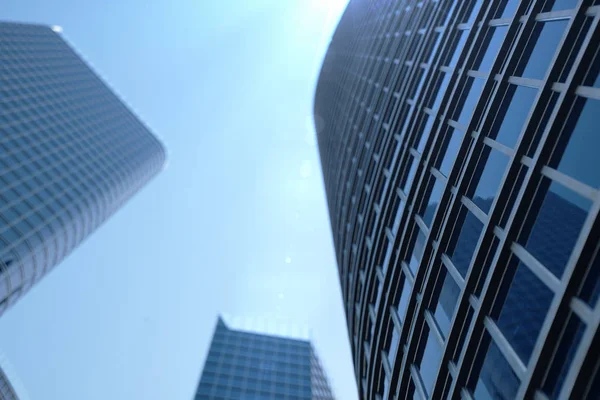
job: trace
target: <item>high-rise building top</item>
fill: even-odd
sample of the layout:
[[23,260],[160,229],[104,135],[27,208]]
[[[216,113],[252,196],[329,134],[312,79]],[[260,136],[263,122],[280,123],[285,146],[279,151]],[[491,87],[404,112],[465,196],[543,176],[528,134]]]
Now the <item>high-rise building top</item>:
[[166,158],[163,146],[127,107],[85,63],[63,39],[56,29],[44,26],[12,23],[0,23],[0,314],[80,243],[162,168]]
[[26,392],[5,355],[0,350],[0,400],[27,400],[28,396]]
[[600,171],[598,167],[600,108],[600,4],[598,0],[452,1],[351,0],[330,43],[317,86],[314,112],[319,124],[318,141],[356,375],[362,398],[435,399],[592,398],[600,392],[600,363],[598,359],[600,296]]
[[334,398],[321,365],[310,341],[231,329],[219,318],[196,393],[195,400],[218,400],[232,399],[264,400],[269,399],[276,400],[333,400]]

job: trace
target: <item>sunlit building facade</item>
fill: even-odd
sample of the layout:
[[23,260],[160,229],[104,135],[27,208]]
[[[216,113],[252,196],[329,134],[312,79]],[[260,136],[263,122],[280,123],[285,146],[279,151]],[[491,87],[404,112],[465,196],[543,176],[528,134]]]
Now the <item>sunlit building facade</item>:
[[194,400],[239,400],[243,399],[270,400],[334,400],[333,395],[321,365],[310,341],[234,329],[230,328],[223,319],[219,317]]
[[44,26],[0,22],[0,315],[67,255],[163,167],[166,155],[163,146],[115,94],[85,63],[54,29]]
[[600,145],[600,1],[545,0],[509,1],[446,1],[351,0],[331,41],[320,75],[315,98],[315,117],[319,122],[318,141],[355,370],[361,397],[372,399],[513,399],[595,398],[600,391],[599,353],[600,291],[600,169],[596,160]]

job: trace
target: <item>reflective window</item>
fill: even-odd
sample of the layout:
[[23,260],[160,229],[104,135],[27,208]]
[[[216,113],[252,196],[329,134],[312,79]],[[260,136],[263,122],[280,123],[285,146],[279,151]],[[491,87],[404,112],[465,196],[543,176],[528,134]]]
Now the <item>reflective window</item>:
[[465,278],[483,228],[483,223],[462,205],[453,235],[455,238],[458,231],[458,236],[453,250],[448,253],[458,272]]
[[438,75],[437,81],[435,85],[435,97],[433,100],[433,104],[430,105],[430,109],[437,110],[439,106],[447,88],[451,77],[451,75],[443,72],[439,72]]
[[393,322],[391,322],[392,328],[392,336],[388,352],[388,360],[390,365],[393,366],[397,352],[399,343],[400,335],[398,329],[394,326]]
[[[514,148],[520,135],[538,91],[536,89],[510,84],[507,93],[501,105],[501,109],[507,109],[503,119],[497,118],[494,124],[490,137],[503,144],[509,147]],[[496,129],[497,124],[501,124],[497,130]]]
[[521,165],[517,174],[517,179],[511,180],[510,184],[512,185],[511,192],[502,212],[501,218],[499,222],[499,227],[505,228],[507,222],[512,212],[518,195],[520,191],[525,177],[528,169],[525,165]]
[[[491,207],[499,188],[509,161],[509,157],[499,151],[484,145],[484,149],[481,154],[477,165],[474,180],[480,173],[480,178],[477,183],[477,185],[473,191],[472,187],[469,190],[469,196],[471,196],[474,203],[485,212],[488,213]],[[470,186],[474,186],[473,181]]]
[[430,175],[430,179],[428,185],[433,187],[426,207],[421,214],[423,220],[428,227],[430,227],[436,210],[438,208],[443,192],[444,188],[444,184],[440,181],[436,180],[434,176]]
[[535,41],[535,45],[531,51],[527,51],[525,57],[529,57],[522,75],[523,77],[537,79],[543,79],[552,60],[569,20],[556,20],[558,21],[536,22],[536,24],[530,40]]
[[480,352],[486,351],[482,368],[474,392],[474,399],[479,400],[502,400],[515,399],[521,382],[512,369],[496,344],[490,340],[489,336],[486,332],[484,340],[490,342],[487,352],[484,345]]
[[[506,294],[504,302],[500,301],[494,306],[495,310],[501,308],[497,323],[500,330],[512,346],[519,357],[527,364],[536,342],[553,297],[552,291],[530,271],[527,266],[519,262],[514,276]],[[518,262],[517,258],[513,257],[513,262]],[[504,298],[502,292],[498,299]]]
[[417,235],[413,251],[409,263],[409,267],[415,276],[416,276],[419,265],[421,261],[424,250],[425,241],[426,237],[417,225],[415,224],[413,232],[413,235]]
[[427,329],[429,332],[427,336],[424,353],[419,367],[420,374],[427,393],[431,393],[439,367],[442,354],[442,349],[432,333]]
[[502,44],[507,31],[508,31],[508,26],[499,26],[497,27],[490,27],[486,35],[486,42],[488,42],[487,47],[484,53],[478,57],[479,59],[472,68],[484,72],[489,72]]
[[408,165],[410,165],[406,179],[406,180],[403,186],[403,191],[408,192],[415,176],[418,165],[418,161],[411,155],[410,154]]
[[459,106],[460,112],[459,114],[458,110],[455,110],[454,115],[455,120],[463,125],[468,125],[474,110],[478,102],[485,83],[484,79],[469,77],[465,86],[465,90],[469,89],[461,109]]
[[544,131],[558,99],[560,93],[552,92],[550,96],[551,96],[542,115],[542,118],[538,121],[530,121],[530,124],[537,123],[537,126],[533,133],[533,136],[527,151],[527,156],[532,157],[534,156],[538,146],[539,142]]
[[571,133],[566,132],[562,134],[553,158],[558,159],[563,148],[562,155],[559,162],[554,162],[550,164],[553,166],[558,164],[556,168],[560,171],[582,182],[595,188],[600,188],[600,169],[598,169],[598,150],[600,147],[600,135],[598,131],[598,117],[600,114],[600,100],[584,99],[579,98],[577,103],[584,103],[579,115],[575,114],[569,117],[569,121],[573,127]]
[[403,286],[402,286],[401,291],[397,296],[396,304],[398,315],[402,323],[405,321],[405,316],[408,305],[409,300],[411,293],[412,287],[406,278],[404,278]]
[[552,182],[546,195],[538,195],[532,204],[530,215],[527,219],[527,224],[533,224],[529,237],[524,235],[517,240],[539,261],[560,279],[574,247],[591,205],[590,201],[581,197],[558,183]]
[[462,52],[470,31],[471,30],[466,30],[458,31],[457,35],[458,39],[457,44],[453,53],[450,62],[446,65],[450,67],[455,67]]
[[586,301],[591,307],[595,307],[597,301],[600,296],[600,254],[596,253],[594,260],[588,268],[588,271],[580,289],[579,296],[582,300]]
[[424,114],[426,119],[426,123],[422,131],[422,133],[418,143],[416,149],[419,153],[423,153],[424,148],[428,138],[431,132],[431,129],[433,125],[434,119],[434,117]]
[[544,11],[557,11],[562,10],[573,9],[577,6],[578,0],[547,0],[543,8]]
[[567,374],[580,341],[585,329],[585,325],[572,311],[567,319],[567,323],[555,351],[551,365],[542,385],[543,391],[547,394],[550,399],[557,399]]
[[440,274],[438,278],[442,283],[441,289],[434,313],[436,321],[444,337],[447,337],[458,299],[461,291],[459,287],[454,280],[451,275],[447,272],[446,267],[442,265],[441,267]]
[[440,154],[437,159],[436,165],[438,168],[444,175],[449,176],[450,172],[458,153],[464,134],[457,130],[452,128],[448,128],[445,135],[444,142],[447,143],[446,147],[442,146],[442,150]]
[[513,17],[515,13],[520,2],[520,0],[506,0],[505,5],[500,7],[499,8],[495,14],[495,18],[508,18]]

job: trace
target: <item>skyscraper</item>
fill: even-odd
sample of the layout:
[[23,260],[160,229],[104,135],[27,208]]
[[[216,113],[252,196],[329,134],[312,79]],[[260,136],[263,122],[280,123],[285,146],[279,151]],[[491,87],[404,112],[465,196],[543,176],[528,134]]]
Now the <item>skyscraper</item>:
[[315,117],[319,122],[318,141],[357,381],[363,398],[500,399],[523,398],[591,398],[600,392],[599,326],[600,172],[595,161],[600,144],[597,125],[600,121],[600,6],[598,1],[449,1],[351,0],[331,41],[320,75],[315,98]]
[[166,152],[161,144],[127,107],[85,63],[54,29],[46,26],[9,23],[0,23],[0,314],[80,243],[163,167]]
[[0,400],[27,400],[28,397],[20,381],[16,376],[11,366],[3,353],[0,351]]
[[309,341],[232,329],[219,317],[196,393],[195,400],[222,400],[229,399],[268,400],[334,400],[325,375],[313,347]]

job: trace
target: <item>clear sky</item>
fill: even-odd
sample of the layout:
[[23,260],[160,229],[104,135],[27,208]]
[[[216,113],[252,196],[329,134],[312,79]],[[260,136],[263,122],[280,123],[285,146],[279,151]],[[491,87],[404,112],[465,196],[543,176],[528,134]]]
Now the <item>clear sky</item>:
[[117,1],[45,0],[4,0],[0,19],[62,25],[66,38],[166,144],[170,156],[167,168],[0,319],[0,345],[33,399],[192,399],[218,313],[286,320],[311,327],[314,343],[339,399],[356,399],[356,389],[312,121],[312,105],[317,74],[329,39],[347,0],[121,0]]

